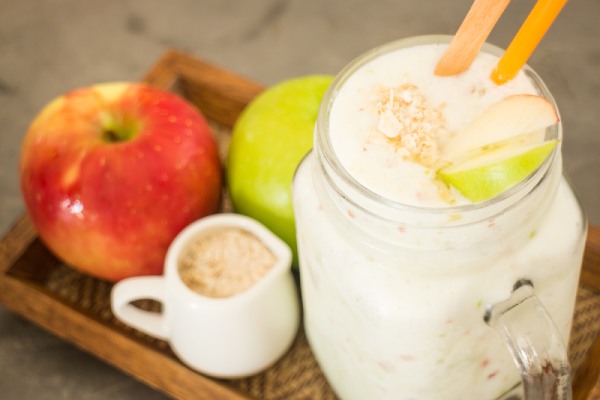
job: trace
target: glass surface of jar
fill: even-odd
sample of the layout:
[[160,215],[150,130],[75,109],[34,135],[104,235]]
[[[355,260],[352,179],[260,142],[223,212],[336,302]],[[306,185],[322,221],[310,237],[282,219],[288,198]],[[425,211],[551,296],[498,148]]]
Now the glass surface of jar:
[[[344,399],[498,399],[519,387],[519,372],[502,338],[484,322],[487,307],[508,298],[515,283],[524,279],[532,282],[537,295],[548,311],[565,342],[569,339],[585,240],[586,221],[579,204],[563,174],[559,145],[534,174],[499,196],[481,203],[435,208],[406,205],[378,195],[357,182],[340,163],[329,136],[330,111],[341,88],[356,71],[377,57],[406,47],[448,42],[449,37],[427,36],[398,41],[373,50],[355,60],[339,74],[324,98],[316,128],[314,149],[299,166],[294,180],[293,193],[299,254],[305,330],[311,347],[326,377],[338,395]],[[541,79],[527,67],[525,72],[540,94],[555,103]],[[561,138],[561,123],[547,129],[546,134]],[[483,51],[498,55],[501,50],[486,44]]]

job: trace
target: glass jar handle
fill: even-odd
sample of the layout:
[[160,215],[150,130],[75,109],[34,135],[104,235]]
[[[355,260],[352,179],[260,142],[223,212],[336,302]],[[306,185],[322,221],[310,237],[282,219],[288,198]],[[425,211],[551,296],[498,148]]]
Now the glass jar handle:
[[515,284],[510,298],[489,307],[484,318],[487,324],[503,337],[520,371],[526,400],[571,400],[572,396],[570,369],[565,345],[555,325],[547,311],[534,292],[532,283],[527,280],[520,280]]

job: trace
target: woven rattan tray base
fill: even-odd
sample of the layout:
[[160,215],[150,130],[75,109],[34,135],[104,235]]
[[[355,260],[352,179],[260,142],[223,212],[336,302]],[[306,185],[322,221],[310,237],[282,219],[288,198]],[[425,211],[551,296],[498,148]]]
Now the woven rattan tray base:
[[[250,378],[235,380],[217,380],[208,378],[191,370],[178,361],[166,343],[146,336],[120,323],[111,313],[109,299],[111,284],[82,274],[64,265],[51,254],[39,240],[29,219],[24,215],[0,242],[0,303],[31,320],[56,335],[72,343],[170,396],[182,399],[335,399],[334,395],[322,374],[312,354],[301,328],[292,347],[283,358],[266,371]],[[167,52],[144,78],[146,82],[175,91],[197,106],[209,120],[217,134],[222,157],[226,152],[230,128],[245,105],[262,90],[261,86],[181,53]],[[570,347],[570,358],[575,371],[575,399],[591,399],[600,398],[599,374],[600,344],[596,343],[600,328],[600,231],[592,226],[589,234]],[[230,211],[225,192],[222,211]],[[156,304],[148,302],[139,306],[150,309],[156,308]]]

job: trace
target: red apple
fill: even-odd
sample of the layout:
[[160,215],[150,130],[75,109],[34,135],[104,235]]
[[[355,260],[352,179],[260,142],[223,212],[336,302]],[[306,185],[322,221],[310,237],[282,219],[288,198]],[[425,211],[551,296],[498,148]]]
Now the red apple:
[[22,145],[20,168],[21,187],[27,210],[43,242],[65,263],[88,274],[111,281],[115,281],[131,276],[161,274],[167,248],[177,233],[194,220],[217,211],[220,198],[221,168],[215,140],[205,120],[195,108],[174,94],[148,85],[129,83],[111,83],[75,90],[53,101],[44,108],[32,123]]

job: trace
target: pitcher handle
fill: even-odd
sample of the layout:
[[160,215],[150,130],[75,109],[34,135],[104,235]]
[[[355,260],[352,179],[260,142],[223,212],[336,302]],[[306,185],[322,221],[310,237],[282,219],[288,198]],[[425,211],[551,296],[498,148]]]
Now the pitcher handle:
[[122,322],[142,332],[163,340],[168,340],[168,334],[165,323],[165,318],[162,313],[158,314],[140,309],[131,304],[132,301],[143,299],[151,299],[162,303],[164,308],[165,292],[164,276],[139,276],[125,279],[118,282],[114,285],[111,291],[111,308],[114,315]]
[[535,294],[531,281],[521,280],[515,284],[510,298],[488,307],[485,317],[485,322],[503,337],[520,371],[526,400],[571,400],[572,396],[570,369],[566,347],[554,323],[546,309]]

